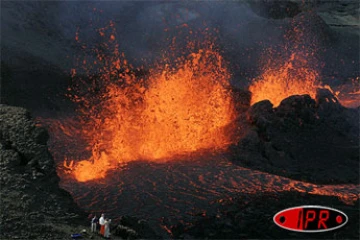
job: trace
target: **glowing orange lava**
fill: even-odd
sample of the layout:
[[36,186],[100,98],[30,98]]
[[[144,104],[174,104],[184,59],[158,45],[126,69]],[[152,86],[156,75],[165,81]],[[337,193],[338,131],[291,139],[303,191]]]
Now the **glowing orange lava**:
[[[205,149],[217,150],[224,149],[231,143],[231,139],[225,132],[224,128],[234,119],[235,115],[231,94],[228,89],[230,76],[219,53],[209,44],[205,48],[195,51],[186,57],[177,60],[175,64],[159,64],[151,70],[149,76],[142,78],[136,77],[131,67],[115,47],[115,54],[111,57],[98,53],[98,64],[103,63],[100,76],[85,87],[76,89],[76,93],[72,95],[73,100],[80,103],[84,106],[80,111],[83,115],[78,125],[79,129],[77,133],[88,142],[92,153],[90,158],[70,164],[65,160],[64,167],[71,169],[77,181],[82,182],[105,177],[107,171],[127,162],[141,159],[155,161],[165,161],[176,158],[176,156]],[[100,94],[93,93],[93,87],[86,93],[81,95],[82,90],[89,87],[99,85],[103,87]],[[109,41],[115,41],[115,37],[112,33]]]
[[[301,95],[308,94],[310,97],[315,98],[317,88],[322,84],[319,80],[319,73],[318,68],[319,62],[317,57],[318,47],[318,40],[312,36],[311,32],[307,32],[306,22],[306,18],[302,17],[299,19],[293,19],[291,22],[291,27],[284,34],[285,41],[280,54],[274,55],[273,49],[267,49],[271,55],[267,56],[264,56],[267,62],[263,63],[262,74],[253,81],[249,87],[249,91],[252,93],[251,104],[264,100],[268,100],[276,107],[280,104],[283,99],[293,95]],[[287,58],[280,57],[285,54],[289,54],[291,56]]]
[[277,67],[266,67],[263,73],[249,86],[249,90],[252,94],[251,105],[263,100],[268,100],[276,107],[280,104],[283,99],[293,95],[302,95],[307,94],[314,99],[315,99],[317,88],[325,88],[331,91],[343,106],[350,108],[354,108],[360,106],[359,78],[354,79],[348,84],[336,88],[332,88],[328,85],[323,85],[319,79],[319,75],[317,71],[309,65],[306,59],[299,57],[297,54],[293,53],[288,61],[282,65]]
[[335,94],[341,104],[342,105],[349,108],[355,108],[360,106],[360,77],[356,77],[355,79],[351,79],[347,84],[342,85],[335,90],[337,90]]
[[275,107],[279,105],[282,100],[290,96],[308,94],[313,98],[315,98],[317,86],[319,88],[318,73],[314,69],[310,67],[305,59],[301,59],[297,54],[293,53],[288,61],[281,66],[272,68],[267,68],[251,85],[249,89],[252,93],[251,104],[264,100],[269,100]]

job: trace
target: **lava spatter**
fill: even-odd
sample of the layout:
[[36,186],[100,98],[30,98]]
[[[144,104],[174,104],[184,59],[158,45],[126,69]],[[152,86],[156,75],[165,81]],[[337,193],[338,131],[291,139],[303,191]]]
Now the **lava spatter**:
[[[76,79],[70,95],[73,101],[77,103],[79,115],[78,121],[72,121],[72,128],[78,129],[76,137],[70,130],[68,136],[83,139],[87,142],[87,149],[92,153],[89,158],[74,162],[71,169],[76,180],[80,182],[104,178],[108,170],[135,160],[145,160],[159,162],[176,160],[177,156],[204,150],[210,151],[223,150],[233,141],[225,129],[236,117],[229,82],[230,76],[223,59],[210,39],[205,41],[200,48],[194,43],[187,44],[189,54],[178,58],[174,61],[168,60],[173,57],[164,55],[163,62],[159,62],[149,70],[149,75],[140,77],[135,74],[135,69],[129,64],[124,55],[119,52],[113,24],[108,28],[100,31],[100,35],[106,39],[110,39],[108,43],[101,45],[107,47],[106,52],[113,48],[112,54],[106,54],[98,49],[93,50],[97,53],[97,60],[88,67],[89,61],[80,61],[85,72],[89,69],[99,68],[97,77],[89,74],[87,79]],[[64,162],[64,167],[69,168],[69,162]],[[63,124],[63,128],[69,129],[68,124]]]

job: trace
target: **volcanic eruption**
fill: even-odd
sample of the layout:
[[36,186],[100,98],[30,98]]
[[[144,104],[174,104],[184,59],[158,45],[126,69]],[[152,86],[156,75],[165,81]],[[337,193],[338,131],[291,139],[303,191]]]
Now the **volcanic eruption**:
[[[336,233],[337,238],[358,236],[358,212],[355,205],[359,200],[359,147],[358,143],[359,123],[359,83],[358,8],[358,3],[310,3],[295,1],[260,1],[257,5],[246,1],[226,2],[150,1],[76,2],[6,2],[1,5],[1,53],[0,155],[2,208],[0,235],[6,238],[67,238],[77,225],[77,231],[88,226],[85,214],[78,217],[85,227],[78,225],[73,214],[79,212],[74,202],[86,212],[98,215],[102,213],[113,220],[111,230],[114,237],[129,238],[128,232],[141,239],[172,238],[223,239],[304,237],[299,234],[287,234],[274,226],[271,216],[282,208],[305,204],[323,204],[351,212],[349,224]],[[37,119],[40,126],[32,121],[30,115]]]
[[[254,82],[249,88],[252,93],[251,105],[262,100],[269,100],[273,103],[275,107],[279,105],[282,100],[290,96],[308,94],[313,98],[315,98],[316,92],[316,88],[320,86],[318,73],[307,64],[306,59],[301,59],[299,62],[299,57],[297,54],[293,53],[288,61],[286,61],[283,65],[272,68],[270,67],[265,70]],[[296,66],[297,64],[301,66]]]
[[[149,72],[147,76],[136,76],[135,71],[118,49],[118,44],[112,31],[108,37],[100,30],[100,35],[109,39],[108,48],[113,48],[112,55],[106,54],[97,49],[97,60],[92,63],[101,67],[99,76],[91,76],[87,79],[77,79],[75,87],[71,88],[69,96],[81,106],[77,121],[70,121],[62,124],[62,131],[66,133],[71,137],[78,135],[87,142],[87,147],[92,153],[88,159],[74,162],[70,159],[64,162],[64,166],[72,171],[76,180],[82,182],[105,177],[106,171],[131,161],[140,160],[146,160],[158,162],[173,160],[178,156],[204,150],[224,150],[233,140],[230,133],[235,131],[230,126],[236,116],[229,83],[230,75],[227,69],[225,61],[215,47],[214,43],[209,39],[198,48],[194,49],[195,43],[187,43],[189,55],[171,60],[171,56],[163,56],[164,61],[156,64]],[[82,67],[87,69],[88,63],[84,58]],[[110,28],[115,29],[114,25],[110,22]],[[76,78],[76,68],[72,72]],[[77,34],[76,40],[80,41]]]

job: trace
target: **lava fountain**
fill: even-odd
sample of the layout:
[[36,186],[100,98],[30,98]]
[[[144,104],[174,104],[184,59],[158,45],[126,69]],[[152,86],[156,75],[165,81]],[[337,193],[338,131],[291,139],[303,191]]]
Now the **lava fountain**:
[[[62,132],[67,133],[68,137],[80,138],[87,142],[87,149],[91,151],[91,157],[77,161],[70,160],[64,161],[64,167],[69,168],[77,181],[82,182],[93,180],[105,177],[107,171],[132,161],[139,160],[146,160],[159,162],[173,160],[179,155],[206,150],[210,151],[223,150],[232,142],[229,132],[229,125],[236,117],[229,84],[230,75],[221,56],[210,41],[206,42],[205,46],[196,50],[192,49],[190,54],[172,61],[169,56],[164,56],[163,61],[152,68],[147,76],[140,77],[136,76],[135,71],[119,51],[114,32],[111,32],[108,47],[114,46],[114,50],[111,56],[97,50],[97,60],[92,63],[100,67],[100,75],[93,76],[88,79],[77,80],[69,95],[80,107],[79,111],[80,115],[77,120],[62,125]],[[83,65],[88,65],[88,61],[82,60]],[[74,77],[76,77],[76,70],[72,70]],[[195,44],[188,44],[189,49]],[[106,35],[101,31],[101,36]]]
[[279,106],[282,100],[293,95],[303,95],[307,94],[315,100],[317,88],[325,88],[332,92],[342,105],[346,107],[359,107],[359,78],[353,79],[347,84],[337,88],[333,88],[328,85],[321,83],[319,71],[310,63],[309,59],[313,61],[313,54],[305,53],[301,51],[297,52],[292,52],[289,58],[284,60],[281,62],[279,58],[274,62],[272,59],[265,63],[261,74],[253,80],[249,87],[249,90],[252,94],[251,101],[251,105],[263,100],[269,100],[275,107]]
[[298,95],[309,94],[314,100],[317,87],[322,87],[318,79],[319,77],[319,73],[310,66],[305,57],[304,59],[300,54],[292,53],[290,58],[281,65],[274,67],[267,67],[259,77],[250,85],[249,90],[252,93],[251,104],[264,100],[269,100],[275,107],[279,105],[283,99],[293,95]]
[[307,20],[302,16],[299,20],[293,19],[288,30],[284,34],[285,43],[280,46],[280,52],[271,48],[266,50],[263,55],[262,64],[262,73],[252,81],[248,89],[252,93],[251,104],[264,100],[268,100],[276,107],[280,104],[283,99],[293,95],[302,95],[307,94],[314,99],[318,88],[324,87],[320,79],[319,69],[322,63],[319,60],[319,48],[318,50],[319,41],[311,32],[307,26]]

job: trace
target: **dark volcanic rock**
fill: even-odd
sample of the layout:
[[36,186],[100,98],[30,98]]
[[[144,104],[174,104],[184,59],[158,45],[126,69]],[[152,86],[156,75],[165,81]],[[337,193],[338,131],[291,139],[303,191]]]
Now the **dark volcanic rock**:
[[47,130],[37,127],[31,119],[30,114],[24,109],[4,105],[0,105],[0,178],[1,194],[0,215],[1,237],[6,239],[16,237],[23,239],[34,238],[52,238],[60,236],[64,238],[64,232],[57,230],[56,224],[70,224],[78,222],[84,216],[83,213],[74,202],[70,194],[59,187],[59,177],[57,176],[54,162],[47,148],[46,144],[48,137]]
[[123,216],[120,221],[120,222],[113,231],[113,235],[121,237],[123,239],[160,239],[146,221],[137,219],[137,218],[129,216]]
[[238,113],[240,113],[244,112],[249,108],[251,99],[251,92],[241,89],[234,87],[231,88],[232,97],[234,100],[235,104],[235,108]]
[[[258,194],[255,196],[242,196],[232,201],[227,201],[218,212],[217,216],[208,216],[193,222],[190,227],[185,227],[180,224],[173,229],[173,234],[176,239],[299,239],[307,239],[311,238],[322,239],[359,239],[359,218],[360,214],[358,201],[352,206],[343,204],[336,197],[332,197],[306,194],[295,192],[286,192],[282,193],[272,193]],[[315,204],[326,206],[332,206],[346,214],[350,220],[345,226],[335,231],[326,232],[313,235],[288,231],[280,228],[273,223],[273,216],[278,212],[282,210],[293,206],[310,205]]]
[[292,1],[288,1],[284,0],[280,1],[269,1],[265,0],[255,1],[251,0],[247,2],[249,3],[249,5],[254,12],[259,15],[266,18],[279,19],[287,18],[295,16],[301,12],[301,8],[299,3]]
[[249,109],[248,110],[246,114],[247,119],[250,123],[255,124],[261,128],[261,126],[266,127],[267,123],[268,123],[267,118],[272,114],[273,110],[273,106],[271,102],[267,100],[264,100],[253,105],[253,107]]
[[270,101],[263,101],[255,104],[246,112],[246,121],[243,121],[243,132],[242,137],[238,143],[231,147],[231,158],[235,163],[260,170],[277,174],[299,180],[304,180],[317,183],[359,183],[359,177],[359,120],[358,109],[348,109],[341,106],[335,97],[328,90],[319,89],[315,101],[307,95],[293,96],[283,100],[277,108],[272,108]]

